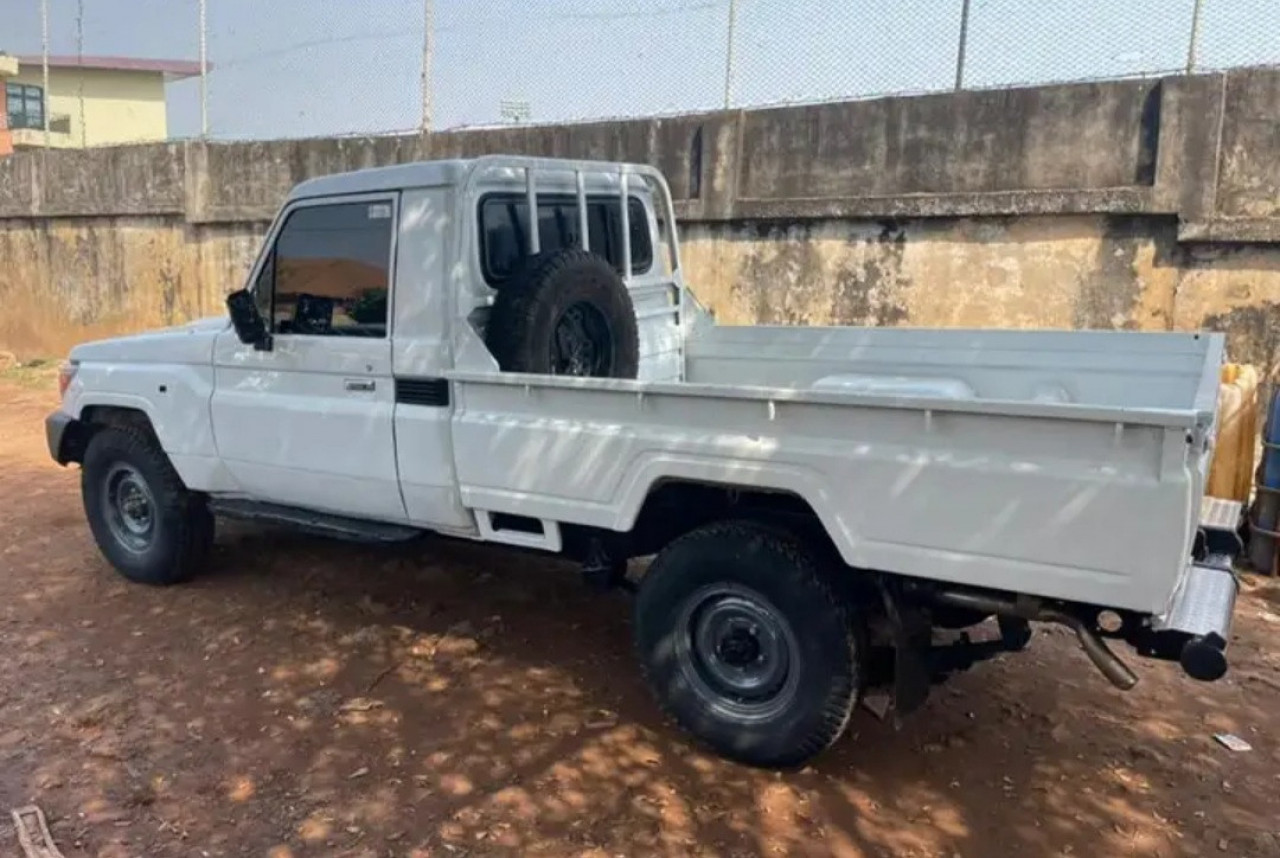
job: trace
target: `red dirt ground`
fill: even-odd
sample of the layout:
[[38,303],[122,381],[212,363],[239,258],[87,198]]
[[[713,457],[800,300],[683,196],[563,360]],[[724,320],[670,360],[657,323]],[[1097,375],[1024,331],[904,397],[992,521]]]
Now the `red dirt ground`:
[[[390,550],[344,545],[276,531],[224,528],[212,572],[189,586],[160,590],[127,585],[109,569],[92,544],[80,505],[77,473],[48,462],[41,428],[51,395],[0,383],[0,703],[0,856],[19,854],[6,810],[31,802],[43,808],[66,856],[498,855],[1107,856],[1280,856],[1280,655],[1280,589],[1255,581],[1240,605],[1229,678],[1210,686],[1192,682],[1171,665],[1133,661],[1143,681],[1128,695],[1109,688],[1065,634],[1039,632],[1027,653],[981,665],[944,686],[899,732],[861,712],[840,744],[801,773],[777,774],[742,768],[700,750],[661,718],[632,664],[627,598],[586,593],[570,567],[488,548],[436,541]],[[1231,752],[1212,741],[1215,732],[1234,732],[1254,745],[1250,752]]]

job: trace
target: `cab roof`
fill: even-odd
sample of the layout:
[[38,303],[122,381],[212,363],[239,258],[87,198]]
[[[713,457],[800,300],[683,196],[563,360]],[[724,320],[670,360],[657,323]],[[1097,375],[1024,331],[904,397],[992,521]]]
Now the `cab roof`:
[[[498,155],[479,158],[423,161],[383,167],[370,168],[309,179],[298,184],[289,194],[289,201],[309,198],[382,192],[416,188],[454,185],[466,180],[471,168],[481,163],[498,172],[487,174],[488,180],[503,183],[523,182],[522,171],[526,165],[550,171],[559,177],[540,180],[544,187],[552,189],[572,180],[571,169],[582,168],[590,171],[587,181],[588,188],[596,190],[618,186],[617,169],[624,167],[637,171],[653,173],[653,168],[642,165],[605,161],[575,161],[564,159]],[[638,186],[635,191],[644,193]]]
[[462,159],[425,161],[382,167],[371,168],[319,177],[303,181],[292,190],[289,196],[290,200],[315,197],[355,194],[455,184],[464,174],[473,161]]

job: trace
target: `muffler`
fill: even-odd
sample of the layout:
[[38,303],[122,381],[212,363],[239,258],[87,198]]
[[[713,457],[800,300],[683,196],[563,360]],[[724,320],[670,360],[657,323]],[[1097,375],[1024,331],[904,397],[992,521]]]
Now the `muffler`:
[[1122,690],[1132,689],[1139,679],[1109,648],[1106,643],[1078,618],[1060,610],[1046,607],[1037,599],[1026,597],[1008,598],[966,591],[943,591],[934,591],[932,597],[935,602],[958,608],[1034,621],[1051,622],[1066,626],[1073,630],[1090,661],[1114,686]]

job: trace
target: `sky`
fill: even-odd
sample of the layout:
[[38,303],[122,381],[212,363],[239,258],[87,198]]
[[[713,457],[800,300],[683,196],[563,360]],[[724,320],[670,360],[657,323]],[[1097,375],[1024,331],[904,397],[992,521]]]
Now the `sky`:
[[[533,122],[671,113],[718,108],[724,104],[730,0],[433,0],[436,38],[432,66],[433,128],[499,123],[502,101],[525,102]],[[412,130],[421,122],[425,0],[208,0],[209,113],[212,136],[222,139],[257,139]],[[963,0],[737,0],[731,102],[748,106],[948,89],[954,84]],[[1194,0],[972,0],[964,80],[970,87],[1171,72],[1185,66]],[[200,54],[198,0],[49,0],[51,52],[194,59]],[[1280,62],[1280,0],[1203,0],[1198,58],[1203,68]],[[0,0],[0,51],[40,53],[40,0]],[[170,133],[176,138],[197,136],[200,129],[199,81],[189,79],[169,86]]]

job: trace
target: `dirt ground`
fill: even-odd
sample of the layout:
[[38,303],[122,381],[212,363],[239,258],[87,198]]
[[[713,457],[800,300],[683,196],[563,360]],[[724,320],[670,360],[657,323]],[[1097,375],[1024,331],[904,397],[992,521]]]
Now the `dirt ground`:
[[[565,565],[439,539],[385,551],[248,527],[220,531],[213,571],[189,586],[159,590],[125,584],[101,560],[83,520],[76,472],[48,462],[41,419],[55,404],[49,392],[0,381],[0,839],[0,856],[19,855],[7,810],[33,802],[44,809],[65,855],[139,856],[782,855],[820,856],[1280,856],[1280,654],[1280,590],[1255,581],[1240,605],[1229,678],[1208,686],[1185,679],[1173,665],[1133,661],[1143,681],[1128,695],[1109,688],[1065,634],[1039,632],[1027,653],[981,665],[949,682],[899,731],[860,711],[845,739],[808,769],[783,775],[742,768],[703,752],[662,719],[632,664],[627,596],[593,596]],[[1216,732],[1233,732],[1253,744],[1250,752],[1231,752],[1213,741]]]

